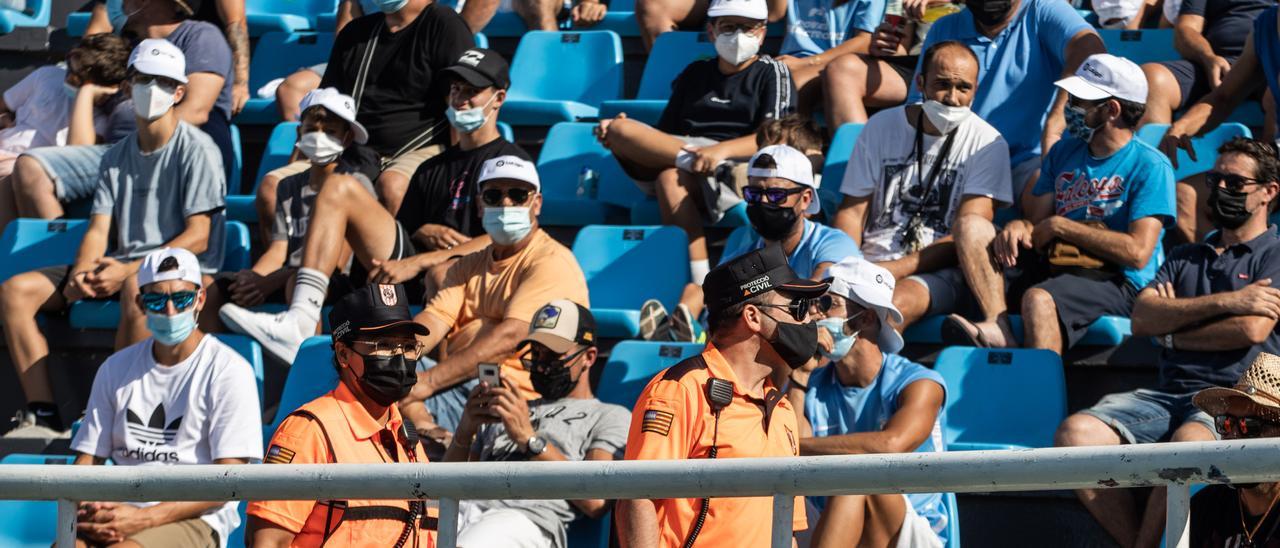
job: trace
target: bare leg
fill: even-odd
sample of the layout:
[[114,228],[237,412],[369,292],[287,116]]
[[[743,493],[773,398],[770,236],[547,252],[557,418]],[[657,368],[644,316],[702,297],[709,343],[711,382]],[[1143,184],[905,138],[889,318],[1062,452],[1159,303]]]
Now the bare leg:
[[857,546],[872,548],[891,546],[899,531],[906,511],[906,502],[902,494],[886,495],[852,495],[828,497],[826,506],[814,529],[811,545],[816,548]]
[[983,323],[995,322],[1006,313],[1005,284],[1002,272],[995,265],[992,259],[991,244],[996,235],[995,227],[990,221],[978,215],[966,215],[956,219],[953,234],[957,243],[956,248],[959,264],[968,285],[978,303],[984,317]]
[[[119,327],[116,332],[115,349],[117,351],[147,338],[150,334],[146,326],[144,312],[136,305],[136,298],[139,293],[136,276],[129,276],[119,291],[120,307]],[[208,286],[208,280],[203,282]]]
[[16,198],[17,210],[20,216],[47,219],[54,219],[64,216],[64,210],[57,198],[54,184],[40,162],[28,156],[20,156],[15,163],[12,182]]
[[658,202],[664,224],[677,226],[685,230],[689,238],[689,253],[691,261],[708,260],[703,228],[703,217],[694,203],[698,196],[698,183],[694,175],[671,168],[664,171],[659,175],[656,186]]
[[[1138,505],[1130,489],[1089,489],[1075,491],[1080,501],[1106,531],[1123,547],[1133,546],[1138,530]],[[1097,418],[1090,415],[1076,414],[1069,417],[1060,425],[1055,437],[1055,446],[1064,447],[1120,445],[1123,441],[1115,430]]]
[[558,0],[519,0],[514,3],[515,11],[519,14],[529,30],[539,30],[554,31],[558,29],[556,16],[564,4]]
[[900,332],[921,319],[926,313],[930,304],[930,295],[927,287],[918,281],[908,278],[898,282],[893,295],[893,304],[903,314],[903,321],[901,325],[895,326]]
[[1140,125],[1154,123],[1167,124],[1171,122],[1175,111],[1182,100],[1181,91],[1176,79],[1170,70],[1164,66],[1157,63],[1149,63],[1141,65],[1148,81],[1149,91],[1145,115]]
[[[1156,548],[1165,530],[1165,525],[1167,494],[1167,488],[1154,488],[1148,500],[1135,544],[1135,548]],[[1170,442],[1211,441],[1215,440],[1214,434],[1202,423],[1194,422],[1188,422],[1182,424],[1171,437]]]
[[258,218],[258,226],[263,242],[270,242],[272,228],[275,217],[275,210],[277,199],[277,190],[280,180],[269,172],[260,182],[255,193],[254,207]]
[[317,196],[304,248],[302,267],[313,269],[323,273],[331,273],[336,269],[344,247],[334,243],[345,240],[350,244],[358,260],[366,267],[371,267],[373,258],[381,259],[389,257],[395,244],[396,232],[394,219],[368,192],[360,183],[349,177],[334,177],[327,181]]
[[608,146],[618,158],[645,170],[652,170],[655,178],[658,171],[675,166],[675,159],[685,145],[683,141],[636,120],[625,118],[614,120],[609,126],[607,138]]
[[703,24],[708,6],[708,0],[637,0],[635,3],[636,15],[641,31],[642,42],[646,52],[651,49],[658,34],[675,30],[681,26],[691,27]]
[[885,107],[900,104],[905,101],[908,91],[907,84],[889,64],[874,58],[858,54],[845,54],[831,61],[823,72],[824,95],[828,125],[832,132],[845,123],[865,123],[868,118],[866,106]]
[[311,69],[307,68],[298,70],[286,77],[284,81],[276,90],[277,107],[284,121],[298,121],[300,116],[300,103],[307,93],[319,87],[322,76]]
[[704,301],[704,293],[700,285],[690,283],[686,285],[680,299],[680,303],[685,305],[695,319],[699,317],[703,311]]
[[1022,311],[1025,334],[1025,347],[1047,349],[1062,354],[1064,344],[1054,297],[1048,291],[1034,286],[1024,294],[1022,301]]
[[395,215],[402,203],[405,194],[409,186],[410,178],[404,174],[394,171],[384,171],[378,178],[375,186],[381,203],[391,216]]
[[36,314],[40,311],[51,311],[65,309],[66,301],[47,277],[37,272],[28,272],[13,277],[0,285],[0,314],[3,314],[5,339],[24,394],[28,402],[54,402],[53,395],[49,380],[46,362],[49,351],[48,344],[36,323]]

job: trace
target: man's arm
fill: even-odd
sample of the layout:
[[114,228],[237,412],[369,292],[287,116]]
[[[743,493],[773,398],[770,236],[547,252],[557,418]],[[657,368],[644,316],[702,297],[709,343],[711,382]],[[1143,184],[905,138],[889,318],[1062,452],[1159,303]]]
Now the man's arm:
[[1160,336],[1177,332],[1191,326],[1225,316],[1236,317],[1256,317],[1274,322],[1280,315],[1280,289],[1271,287],[1272,280],[1268,278],[1261,279],[1241,289],[1196,297],[1177,298],[1172,285],[1157,278],[1156,282],[1138,294],[1132,313],[1132,328],[1134,336]]
[[[919,251],[905,256],[896,260],[884,262],[879,264],[887,269],[899,280],[911,275],[922,272],[934,272],[956,264],[956,252],[952,234],[938,239]],[[967,214],[979,215],[991,222],[994,217],[994,201],[989,197],[972,195],[963,198],[955,217],[959,218]]]
[[220,75],[207,72],[196,72],[188,75],[188,81],[186,93],[181,103],[174,107],[176,112],[180,119],[198,127],[206,123],[223,86],[225,79]]
[[892,415],[881,431],[852,433],[834,436],[802,438],[800,442],[800,455],[836,455],[859,454],[905,453],[913,451],[927,439],[933,428],[945,397],[943,388],[934,381],[923,379],[912,383],[902,391],[900,408]]
[[1276,326],[1276,319],[1259,316],[1236,316],[1217,321],[1183,332],[1174,334],[1173,347],[1182,350],[1201,351],[1205,352],[1237,350],[1261,344],[1269,338]]
[[244,0],[219,0],[216,7],[220,18],[224,25],[224,34],[232,53],[233,71],[232,114],[238,114],[241,110],[250,96],[248,85],[249,80],[250,46],[248,34]]
[[73,465],[101,465],[105,463],[107,459],[104,457],[100,457],[86,453],[77,453],[77,455],[73,462]]
[[1059,216],[1052,216],[1036,225],[1033,235],[1033,240],[1037,248],[1042,249],[1055,238],[1072,243],[1113,263],[1136,269],[1144,268],[1151,258],[1163,224],[1160,219],[1153,217],[1143,217],[1130,223],[1128,232],[1120,232],[1091,226]]
[[[1064,53],[1065,62],[1060,77],[1065,78],[1073,75],[1078,67],[1091,55],[1107,52],[1105,45],[1097,33],[1090,29],[1081,31],[1071,38],[1066,47]],[[1063,113],[1067,100],[1067,94],[1061,90],[1057,90],[1052,108],[1045,120],[1042,136],[1042,155],[1046,155],[1051,148],[1060,139],[1065,126],[1065,121]]]
[[468,0],[465,4],[460,14],[467,26],[474,33],[480,33],[492,18],[493,18],[501,4],[500,0]]
[[871,194],[866,196],[858,197],[843,195],[842,201],[833,223],[834,227],[846,233],[860,248],[863,240],[863,234],[869,203],[871,199]]
[[254,516],[248,516],[247,533],[245,537],[247,548],[287,548],[291,546],[296,535],[292,532],[282,528],[267,520]]
[[1175,147],[1185,148],[1195,161],[1195,155],[1190,146],[1190,137],[1201,135],[1219,126],[1244,101],[1266,85],[1265,79],[1257,77],[1262,74],[1254,48],[1253,33],[1247,39],[1241,55],[1232,66],[1220,85],[1195,104],[1173,123],[1161,144],[1162,151],[1169,156],[1175,167],[1177,159]]
[[418,381],[410,397],[421,393],[420,389],[425,387],[426,391],[419,399],[423,399],[445,388],[475,377],[478,363],[494,363],[502,360],[513,353],[518,342],[528,333],[529,325],[528,321],[511,318],[507,318],[492,328],[482,330],[471,344],[457,352],[451,351],[449,357],[430,370],[420,373]]
[[1174,28],[1174,47],[1182,57],[1204,67],[1215,85],[1220,81],[1221,75],[1225,74],[1230,68],[1230,63],[1215,54],[1211,45],[1203,35],[1204,23],[1205,19],[1203,15],[1184,13],[1180,14]]
[[656,548],[659,544],[658,523],[654,501],[647,499],[624,499],[616,502],[616,523],[619,529],[618,536],[621,548]]
[[[77,523],[77,530],[93,538],[126,538],[144,530],[199,517],[210,510],[226,504],[221,501],[203,502],[165,502],[143,508],[124,503],[86,503],[86,512],[93,514],[95,519]],[[237,458],[215,459],[214,464],[227,465],[247,464],[247,459]]]

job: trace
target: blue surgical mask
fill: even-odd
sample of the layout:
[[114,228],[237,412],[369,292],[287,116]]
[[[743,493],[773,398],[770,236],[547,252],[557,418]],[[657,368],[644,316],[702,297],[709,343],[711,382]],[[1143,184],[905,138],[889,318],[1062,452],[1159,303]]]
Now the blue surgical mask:
[[532,231],[531,213],[529,207],[485,207],[483,216],[482,223],[487,234],[499,245],[511,245],[524,239]]
[[79,87],[73,86],[69,84],[64,81],[63,83],[64,87],[64,91],[68,98],[69,99],[74,100],[77,96],[79,91]]
[[1088,144],[1097,128],[1092,128],[1087,125],[1086,119],[1088,112],[1084,108],[1073,106],[1067,106],[1064,110],[1064,117],[1067,127],[1067,131],[1070,135]]
[[186,340],[197,327],[196,314],[196,307],[192,306],[186,310],[177,313],[171,316],[163,313],[146,313],[146,325],[156,342],[166,346],[175,346]]
[[487,115],[485,110],[493,101],[497,97],[495,93],[486,104],[480,107],[462,110],[457,110],[450,104],[446,110],[446,116],[452,126],[465,133],[471,133],[482,127],[487,120]]
[[845,318],[833,317],[816,321],[819,327],[827,330],[834,342],[831,352],[820,348],[820,353],[825,357],[832,361],[838,361],[848,354],[852,346],[858,337],[857,333],[850,335],[844,334],[844,325],[848,320]]
[[382,13],[389,14],[394,13],[402,9],[408,2],[408,0],[373,0],[374,3]]

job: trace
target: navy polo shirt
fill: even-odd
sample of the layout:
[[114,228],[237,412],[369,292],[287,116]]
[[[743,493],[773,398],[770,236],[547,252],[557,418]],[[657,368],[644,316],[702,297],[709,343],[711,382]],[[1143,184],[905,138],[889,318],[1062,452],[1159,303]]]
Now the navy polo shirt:
[[[1151,285],[1170,281],[1178,298],[1189,298],[1238,290],[1258,280],[1270,278],[1280,284],[1280,240],[1274,226],[1252,240],[1227,247],[1220,256],[1214,248],[1219,239],[1216,232],[1201,243],[1183,245],[1172,251],[1168,259],[1158,271]],[[1207,352],[1164,349],[1160,362],[1160,390],[1172,393],[1192,393],[1211,386],[1232,386],[1260,351],[1280,355],[1280,335],[1274,330],[1263,344],[1235,350]]]

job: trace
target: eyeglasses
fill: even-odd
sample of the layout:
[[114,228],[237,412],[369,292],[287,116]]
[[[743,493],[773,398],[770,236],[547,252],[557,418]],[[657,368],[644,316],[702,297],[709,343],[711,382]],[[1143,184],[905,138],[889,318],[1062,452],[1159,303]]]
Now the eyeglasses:
[[742,190],[744,200],[750,203],[759,203],[766,202],[772,204],[780,204],[786,201],[789,196],[803,192],[806,187],[801,187],[788,189],[784,188],[768,188],[757,186],[745,186]]
[[730,34],[738,32],[752,33],[765,27],[764,23],[757,22],[751,23],[740,23],[722,22],[715,25],[716,34]]
[[495,207],[501,206],[504,194],[514,205],[520,205],[525,203],[531,195],[532,191],[520,188],[509,188],[505,192],[501,189],[492,189],[484,190],[481,194],[481,198],[483,203],[488,206]]
[[362,356],[387,357],[402,355],[408,360],[417,360],[420,356],[424,347],[421,342],[416,340],[412,342],[368,341],[353,341],[353,349]]
[[1264,428],[1268,427],[1275,428],[1280,425],[1254,417],[1238,417],[1227,415],[1219,415],[1214,417],[1214,423],[1219,435],[1233,435],[1240,438],[1253,438],[1261,436]]
[[548,368],[554,365],[561,368],[565,367],[588,349],[590,346],[585,346],[570,354],[552,359],[548,360],[537,360],[532,349],[521,355],[519,359],[525,370],[532,371],[540,366],[543,368]]
[[1210,188],[1217,187],[1224,183],[1227,189],[1236,192],[1242,191],[1246,186],[1250,185],[1261,184],[1259,180],[1238,175],[1214,171],[1205,172],[1205,179],[1206,183]]
[[763,308],[774,308],[784,310],[794,319],[799,322],[803,322],[807,317],[812,300],[810,299],[797,299],[785,305],[777,304],[759,304],[755,306]]
[[144,309],[149,312],[156,313],[162,313],[166,311],[166,306],[168,302],[172,301],[175,309],[180,312],[185,310],[193,305],[197,294],[195,291],[179,291],[172,293],[141,293],[141,299]]
[[171,91],[177,88],[177,83],[163,77],[154,76],[140,73],[137,73],[132,76],[131,81],[133,84],[142,85],[148,85],[155,82],[167,90]]

